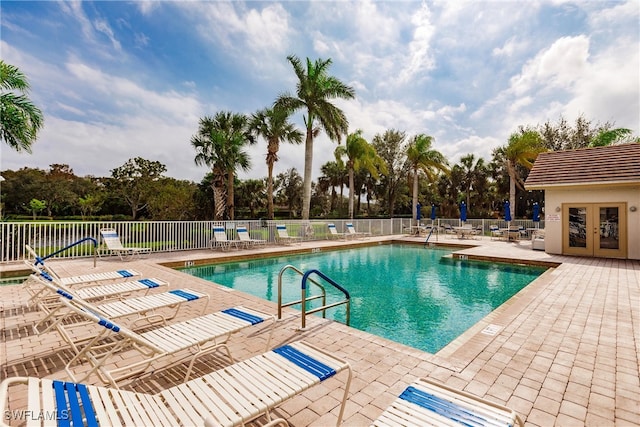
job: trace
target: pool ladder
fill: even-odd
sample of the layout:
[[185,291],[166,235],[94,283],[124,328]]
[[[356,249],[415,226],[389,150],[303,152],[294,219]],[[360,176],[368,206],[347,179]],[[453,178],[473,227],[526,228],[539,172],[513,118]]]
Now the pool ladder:
[[[278,319],[282,319],[282,308],[298,304],[301,304],[301,328],[303,331],[306,327],[306,315],[322,311],[322,317],[326,319],[326,309],[342,305],[346,305],[346,325],[349,326],[350,322],[350,296],[348,291],[340,285],[320,271],[313,269],[304,272],[292,265],[286,265],[280,271],[278,277]],[[302,276],[301,285],[301,299],[299,300],[286,303],[282,303],[282,276],[287,270],[291,270]],[[325,287],[310,277],[313,274],[317,275],[345,295],[346,299],[329,304],[326,301],[326,291]],[[321,295],[307,296],[307,281],[319,287],[321,291]],[[318,299],[322,299],[322,306],[307,311],[306,303]]]

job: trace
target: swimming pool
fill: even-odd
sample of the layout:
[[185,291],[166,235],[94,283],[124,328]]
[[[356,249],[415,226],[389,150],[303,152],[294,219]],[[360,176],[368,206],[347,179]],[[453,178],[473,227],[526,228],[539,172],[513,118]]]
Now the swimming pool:
[[[302,270],[317,269],[348,289],[351,296],[351,326],[431,353],[437,352],[540,275],[545,268],[472,261],[462,261],[444,257],[451,252],[443,249],[425,249],[421,246],[392,244],[293,256],[269,258],[179,269],[184,272],[271,301],[277,301],[278,272],[288,263]],[[283,277],[283,303],[300,299],[300,276],[287,272]],[[327,317],[344,322],[347,313],[343,305],[328,311]],[[344,296],[327,288],[328,302],[341,300]]]

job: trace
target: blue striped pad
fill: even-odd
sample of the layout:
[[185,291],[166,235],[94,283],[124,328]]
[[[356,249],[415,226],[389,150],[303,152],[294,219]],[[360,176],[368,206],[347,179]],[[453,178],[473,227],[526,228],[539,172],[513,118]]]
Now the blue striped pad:
[[222,312],[249,322],[252,325],[263,322],[264,320],[263,318],[244,312],[235,308],[231,308],[222,311]]
[[225,232],[225,231],[224,227],[213,227],[214,232]]
[[99,325],[111,330],[117,333],[120,329],[120,327],[110,322],[103,318],[99,317],[98,325],[99,323]]
[[137,282],[141,283],[149,288],[155,288],[160,286],[159,284],[150,279],[142,279]]
[[79,384],[54,380],[53,386],[56,403],[56,419],[59,427],[66,427],[83,425],[89,427],[98,427],[98,423],[94,409],[87,389],[84,384]]
[[237,231],[240,232],[245,232],[247,231],[246,227],[237,227]]
[[198,296],[182,290],[177,289],[179,290],[173,290],[168,292],[171,293],[181,297],[189,301],[196,300],[199,298]]
[[116,272],[121,275],[123,277],[132,277],[133,275],[132,273],[127,270],[120,270]]
[[279,230],[285,230],[286,228],[286,226],[277,226],[275,227]]
[[481,417],[469,410],[463,407],[422,390],[409,386],[403,392],[399,398],[417,405],[463,425],[469,426],[486,425],[487,420]]
[[103,237],[108,238],[118,238],[118,234],[116,233],[102,233]]
[[332,368],[320,362],[292,347],[287,345],[275,349],[272,351],[284,357],[296,365],[306,370],[317,377],[322,381],[336,374],[336,371]]
[[66,292],[61,289],[57,289],[56,292],[57,293],[62,296],[70,300],[74,299],[72,298],[74,297],[70,294]]
[[40,271],[40,276],[51,282],[53,282],[53,277],[52,279],[51,275],[44,271]]

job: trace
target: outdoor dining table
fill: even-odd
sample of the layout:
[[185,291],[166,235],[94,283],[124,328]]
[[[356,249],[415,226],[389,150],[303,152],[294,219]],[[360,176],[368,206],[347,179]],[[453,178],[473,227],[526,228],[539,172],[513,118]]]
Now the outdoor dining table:
[[467,235],[468,236],[474,234],[474,229],[471,227],[459,226],[457,227],[452,227],[457,236],[461,239],[465,239]]

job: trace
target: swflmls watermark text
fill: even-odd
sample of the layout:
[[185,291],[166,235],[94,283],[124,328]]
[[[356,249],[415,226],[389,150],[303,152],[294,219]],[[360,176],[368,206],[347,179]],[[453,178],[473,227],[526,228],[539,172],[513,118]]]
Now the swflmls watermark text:
[[69,420],[69,410],[51,411],[18,410],[5,410],[3,414],[4,421],[39,421],[62,420]]

